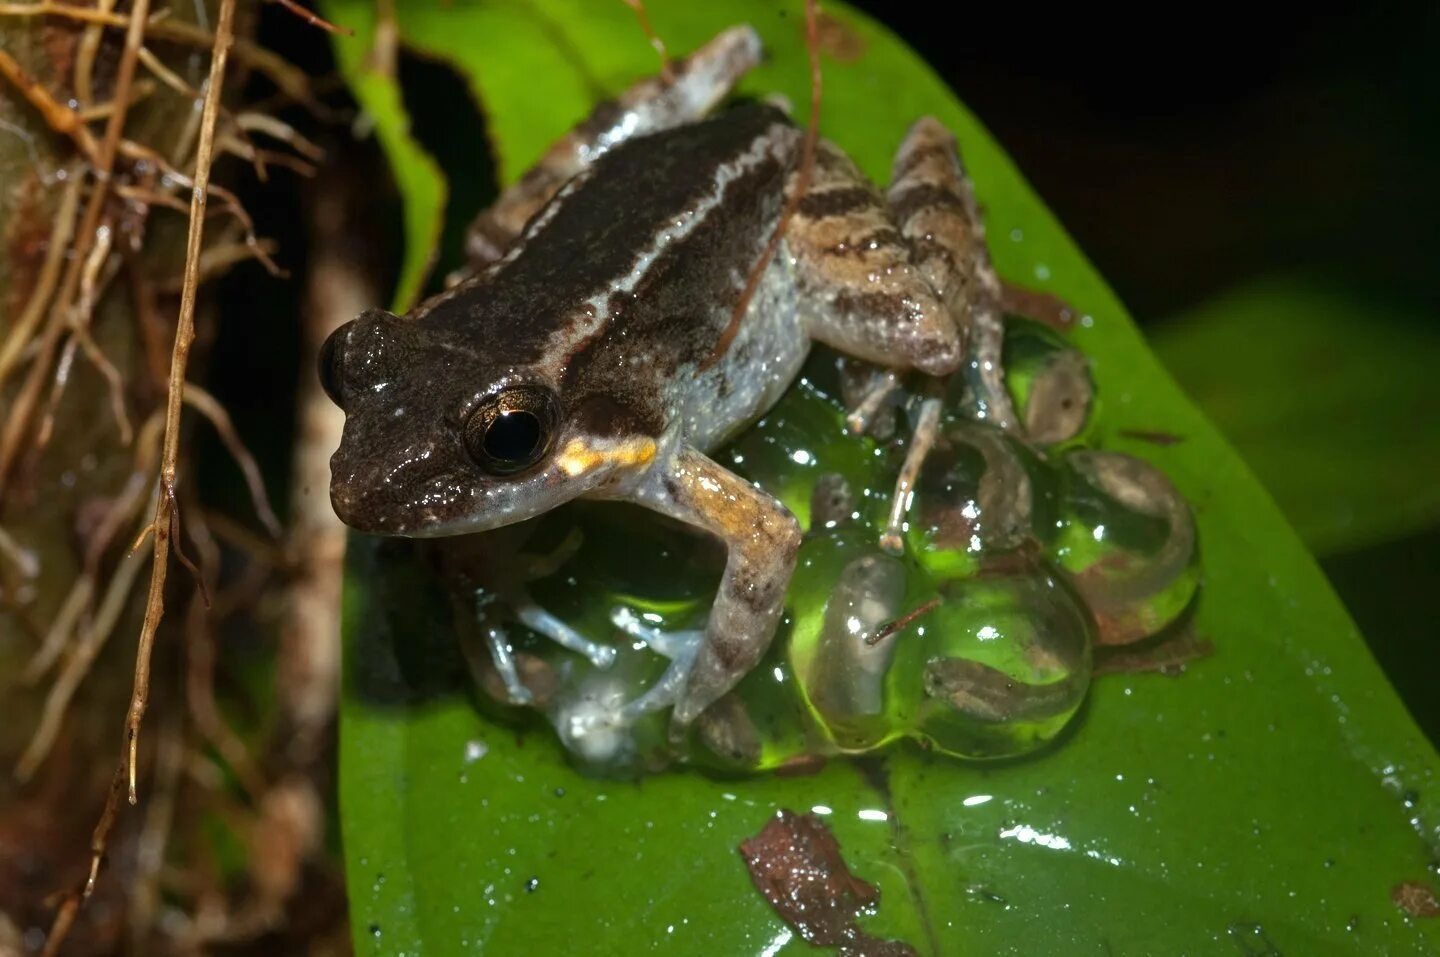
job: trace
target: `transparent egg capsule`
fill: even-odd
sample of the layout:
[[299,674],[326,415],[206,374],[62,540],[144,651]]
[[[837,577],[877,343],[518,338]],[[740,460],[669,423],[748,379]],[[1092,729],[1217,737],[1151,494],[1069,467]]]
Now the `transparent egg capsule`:
[[1194,521],[1183,498],[1160,470],[1140,459],[1117,452],[1080,449],[1066,454],[1061,463],[1063,494],[1059,532],[1049,549],[1090,609],[1098,624],[1098,642],[1109,645],[1131,643],[1153,635],[1175,620],[1193,598],[1200,581]]
[[936,604],[915,627],[913,637],[898,644],[891,670],[896,699],[907,703],[901,719],[914,737],[941,753],[966,758],[1013,757],[1036,749],[1059,734],[1080,707],[1091,677],[1092,620],[1081,602],[1060,576],[1047,571],[1042,561],[1024,573],[978,577],[943,584]]
[[1013,319],[1008,323],[1004,350],[1005,382],[1028,440],[1038,446],[1046,447],[1069,442],[1081,437],[1090,421],[1095,392],[1087,358],[1052,329],[1037,322]]
[[1034,530],[1036,508],[1047,505],[1053,480],[1034,452],[997,428],[972,423],[951,423],[931,450],[921,474],[911,512],[908,547],[932,574],[942,578],[965,577],[979,572],[982,556],[1013,550],[1029,540]]

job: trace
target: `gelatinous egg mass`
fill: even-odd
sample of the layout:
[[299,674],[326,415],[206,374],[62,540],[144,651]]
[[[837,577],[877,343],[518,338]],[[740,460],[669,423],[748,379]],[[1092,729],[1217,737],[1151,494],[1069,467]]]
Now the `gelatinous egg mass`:
[[[788,595],[786,617],[765,659],[676,742],[666,712],[626,708],[649,688],[682,670],[701,630],[725,559],[716,543],[648,512],[605,504],[576,503],[544,517],[524,547],[540,556],[530,591],[540,605],[589,638],[613,642],[617,661],[606,670],[512,626],[519,675],[575,760],[602,773],[658,769],[679,761],[735,770],[764,770],[801,765],[826,755],[866,753],[905,738],[958,759],[996,759],[1026,754],[1054,739],[1079,710],[1089,685],[1095,648],[1144,640],[1176,621],[1198,588],[1195,531],[1188,507],[1162,473],[1138,458],[1086,446],[1095,398],[1086,360],[1051,329],[1017,321],[1006,338],[1007,384],[1028,436],[1025,440],[968,418],[962,401],[950,401],[913,496],[903,555],[886,554],[879,545],[913,409],[897,404],[883,442],[846,433],[835,357],[821,351],[772,413],[715,457],[781,499],[808,528]],[[503,699],[503,687],[486,660],[472,662],[489,697]]]

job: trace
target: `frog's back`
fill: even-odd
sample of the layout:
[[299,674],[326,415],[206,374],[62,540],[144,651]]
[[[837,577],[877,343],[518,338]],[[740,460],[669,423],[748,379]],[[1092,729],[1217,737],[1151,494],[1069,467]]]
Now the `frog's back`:
[[437,303],[417,320],[452,332],[483,351],[486,365],[537,370],[555,383],[564,402],[596,434],[648,433],[656,436],[665,426],[668,392],[711,354],[781,213],[787,177],[798,153],[800,134],[778,109],[748,103],[712,119],[618,144],[574,179],[532,220],[516,246],[472,294]]

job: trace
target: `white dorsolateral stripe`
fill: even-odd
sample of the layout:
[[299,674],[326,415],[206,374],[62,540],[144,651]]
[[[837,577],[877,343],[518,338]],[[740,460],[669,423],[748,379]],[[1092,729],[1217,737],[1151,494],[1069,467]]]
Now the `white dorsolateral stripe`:
[[775,123],[764,135],[757,137],[751,147],[731,162],[718,166],[712,188],[690,208],[682,212],[671,227],[658,232],[650,244],[637,252],[630,270],[611,286],[597,293],[584,303],[587,308],[578,310],[574,320],[557,329],[550,341],[545,358],[546,364],[558,363],[603,332],[610,319],[610,303],[613,296],[627,294],[636,289],[666,247],[689,236],[720,203],[729,184],[750,171],[772,155],[781,137],[794,131],[789,127]]

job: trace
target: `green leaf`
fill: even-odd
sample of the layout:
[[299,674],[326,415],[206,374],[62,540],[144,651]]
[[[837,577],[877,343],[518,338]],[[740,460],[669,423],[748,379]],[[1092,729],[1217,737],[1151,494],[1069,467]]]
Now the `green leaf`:
[[1325,277],[1296,275],[1258,280],[1211,300],[1158,327],[1154,349],[1183,387],[1242,453],[1305,541],[1322,556],[1362,547],[1440,524],[1440,430],[1434,426],[1434,377],[1440,365],[1440,336],[1428,311],[1350,288]]
[[[1401,880],[1425,880],[1440,843],[1433,803],[1440,761],[1395,698],[1323,577],[1268,495],[1151,356],[1119,303],[981,127],[917,58],[880,27],[835,3],[826,9],[865,49],[853,62],[826,61],[824,127],[873,177],[885,178],[891,153],[912,118],[932,112],[957,133],[988,215],[994,259],[1005,278],[1063,296],[1088,316],[1071,337],[1091,358],[1101,401],[1093,433],[1097,445],[1142,456],[1164,469],[1195,507],[1205,579],[1193,625],[1217,650],[1178,678],[1144,675],[1099,678],[1078,724],[1042,755],[998,764],[964,764],[903,746],[866,765],[834,759],[815,776],[725,778],[678,770],[626,783],[578,774],[546,728],[517,730],[482,718],[459,679],[448,608],[421,570],[368,540],[353,540],[346,583],[347,674],[341,721],[341,812],[357,953],[808,954],[753,887],[735,849],[779,809],[823,807],[853,872],[881,888],[879,911],[862,923],[869,934],[907,939],[923,954],[1105,953],[1340,953],[1425,953],[1440,945],[1438,922],[1408,919],[1389,897]],[[656,68],[654,55],[623,4],[464,2],[401,5],[401,36],[419,52],[451,62],[475,86],[507,182],[597,98]],[[736,0],[722,4],[651,4],[656,28],[675,51],[689,50],[725,26],[747,20],[763,34],[772,58],[745,86],[809,102],[798,6]],[[368,25],[368,3],[331,0],[326,15],[350,26]],[[1165,446],[1134,436],[1158,431],[1183,438]],[[371,40],[364,29],[347,44],[363,51]],[[390,154],[404,184],[405,150]],[[355,90],[371,111],[371,87]]]
[[347,42],[342,40],[335,44],[338,69],[363,109],[362,122],[373,125],[373,131],[387,157],[401,197],[404,234],[404,259],[391,305],[395,312],[406,312],[419,298],[440,237],[446,194],[446,181],[437,163],[413,139],[399,88],[373,65],[372,49],[375,32],[375,4],[347,3],[330,7],[357,34]]

